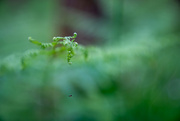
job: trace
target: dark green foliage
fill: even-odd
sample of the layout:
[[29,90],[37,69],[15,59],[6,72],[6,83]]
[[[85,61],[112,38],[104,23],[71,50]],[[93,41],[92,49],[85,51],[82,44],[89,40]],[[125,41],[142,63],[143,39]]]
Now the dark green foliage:
[[[0,90],[0,120],[5,121],[180,121],[180,115],[180,45],[178,27],[178,21],[175,4],[170,0],[152,0],[146,1],[122,0],[102,0],[98,1],[105,16],[97,18],[90,16],[83,12],[62,6],[57,7],[63,11],[56,10],[57,13],[53,16],[52,12],[56,7],[52,4],[56,1],[44,0],[44,2],[35,0],[28,2],[33,5],[26,6],[18,13],[10,11],[12,9],[3,9],[5,13],[0,20]],[[59,30],[57,23],[61,26],[70,26],[81,35],[93,37],[98,37],[99,45],[89,46],[85,47],[74,42],[77,35],[66,37],[55,37],[52,41],[44,42],[44,40],[49,40],[58,33],[65,32]],[[41,41],[37,41],[29,38],[31,42],[38,46],[29,43],[26,39],[29,35]],[[81,38],[75,40],[79,43],[87,39]],[[11,56],[3,57],[11,52]]]
[[[0,89],[0,114],[4,121],[30,121],[34,120],[43,121],[53,121],[60,120],[75,121],[79,120],[106,121],[117,121],[121,120],[132,121],[178,121],[179,117],[180,103],[180,96],[178,91],[179,85],[178,81],[180,77],[179,74],[180,70],[178,62],[180,61],[180,56],[174,53],[179,52],[179,42],[174,40],[172,41],[163,41],[165,39],[156,41],[156,45],[149,48],[150,44],[149,43],[139,42],[138,45],[128,44],[127,45],[102,48],[88,47],[88,52],[89,56],[87,61],[84,61],[84,57],[77,53],[71,66],[65,63],[67,55],[66,54],[60,58],[53,57],[48,54],[40,53],[36,51],[30,53],[31,57],[25,60],[30,64],[22,70],[21,65],[18,61],[22,56],[13,56],[6,59],[11,61],[4,61],[0,67],[1,72],[0,75],[1,82]],[[12,60],[14,66],[10,66]],[[68,96],[72,94],[72,98]]]

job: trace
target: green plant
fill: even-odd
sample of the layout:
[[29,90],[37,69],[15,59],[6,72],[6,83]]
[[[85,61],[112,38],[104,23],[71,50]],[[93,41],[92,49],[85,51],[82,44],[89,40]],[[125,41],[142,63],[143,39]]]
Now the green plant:
[[52,52],[54,54],[58,52],[63,50],[67,50],[68,54],[67,55],[67,62],[70,64],[72,64],[71,59],[75,54],[74,49],[79,45],[77,44],[79,43],[75,42],[74,41],[77,36],[77,33],[74,33],[74,36],[60,37],[55,37],[53,38],[53,42],[49,43],[43,43],[35,40],[30,37],[28,38],[30,42],[32,42],[34,44],[41,46],[42,49],[43,47],[43,49],[51,47],[52,49],[49,51]]
[[72,59],[76,54],[77,56],[77,58],[75,60],[79,61],[78,60],[78,57],[83,57],[86,61],[88,57],[88,50],[84,46],[80,45],[76,42],[75,41],[76,36],[77,38],[77,33],[73,33],[75,34],[73,36],[59,37],[53,37],[53,42],[47,43],[40,42],[30,37],[28,38],[30,42],[41,47],[41,49],[30,49],[21,54],[13,54],[8,56],[0,61],[0,75],[6,74],[7,72],[11,71],[24,69],[30,67],[34,64],[37,64],[37,67],[40,59],[42,61],[40,58],[41,58],[45,59],[43,61],[50,61],[48,62],[49,64],[54,61],[51,60],[56,60],[61,61],[66,60],[70,66],[72,63]]
[[76,36],[77,38],[77,33],[75,32],[73,36],[59,37],[53,37],[53,42],[47,43],[43,43],[33,39],[30,37],[28,38],[30,42],[41,47],[43,49],[39,50],[30,50],[26,52],[23,56],[21,60],[22,64],[22,66],[24,69],[27,65],[26,61],[30,58],[39,55],[37,54],[44,55],[48,55],[54,57],[60,55],[64,55],[62,54],[66,53],[67,62],[71,65],[72,63],[71,58],[76,54],[75,50],[76,51],[80,52],[84,54],[84,58],[87,59],[88,55],[87,49],[85,49],[82,45],[78,45],[77,41],[76,43],[75,40]]

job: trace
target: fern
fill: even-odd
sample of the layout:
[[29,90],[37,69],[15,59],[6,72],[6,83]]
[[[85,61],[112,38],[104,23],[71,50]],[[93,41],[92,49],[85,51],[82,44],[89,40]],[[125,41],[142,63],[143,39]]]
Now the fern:
[[[76,42],[74,42],[76,37],[77,37],[77,33],[75,31],[74,36],[60,37],[53,37],[53,42],[49,43],[43,43],[33,39],[30,37],[28,38],[30,42],[39,46],[44,49],[48,48],[52,48],[48,51],[52,53],[50,54],[54,54],[60,51],[65,50],[67,51],[67,62],[70,64],[72,64],[71,60],[72,58],[75,54],[75,49],[77,49],[78,48],[78,43]],[[79,46],[79,47],[82,51],[86,50],[81,46]],[[87,54],[84,54],[85,56],[86,59],[87,57],[86,58]]]
[[[9,59],[9,57],[6,58],[1,61],[3,62],[0,62],[0,71],[2,71],[4,73],[9,70],[14,70],[18,68],[21,69],[25,69],[31,63],[32,63],[33,58],[38,56],[45,55],[52,57],[56,57],[56,56],[60,55],[60,56],[65,54],[68,64],[72,65],[72,59],[75,55],[77,53],[83,54],[86,61],[88,56],[88,52],[87,50],[84,46],[80,45],[76,42],[75,41],[76,36],[77,38],[77,33],[74,33],[74,36],[62,37],[53,37],[53,41],[49,43],[43,43],[31,38],[31,37],[28,38],[30,42],[36,45],[41,47],[41,49],[34,49],[28,50],[22,54],[17,55],[13,54],[14,56]],[[13,64],[15,66],[10,66]],[[14,63],[16,60],[16,64]],[[17,58],[13,58],[16,57],[17,56]]]

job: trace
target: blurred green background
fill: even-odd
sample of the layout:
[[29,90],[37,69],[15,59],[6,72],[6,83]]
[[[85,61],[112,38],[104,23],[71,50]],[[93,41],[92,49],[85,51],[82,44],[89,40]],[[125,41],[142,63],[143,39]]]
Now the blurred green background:
[[[0,0],[0,121],[179,121],[180,119],[180,23],[180,1],[176,0],[92,0]],[[66,57],[52,58],[48,56],[38,56],[34,58],[29,58],[29,66],[22,70],[21,65],[21,56],[30,49],[38,49],[26,39],[30,36],[42,42],[51,42],[54,36],[71,36],[74,32],[78,32],[77,42],[87,47],[89,55],[87,61],[77,54],[73,59],[73,65],[68,65],[66,61]]]

